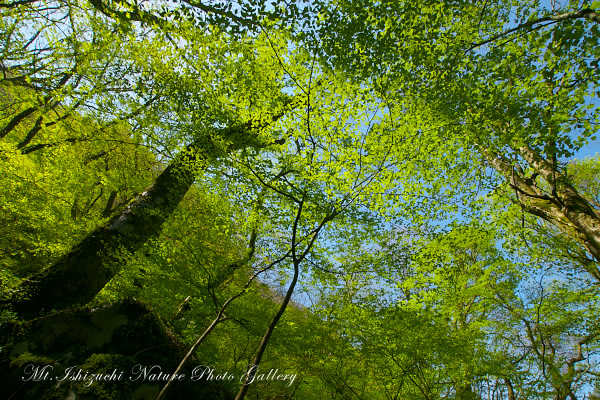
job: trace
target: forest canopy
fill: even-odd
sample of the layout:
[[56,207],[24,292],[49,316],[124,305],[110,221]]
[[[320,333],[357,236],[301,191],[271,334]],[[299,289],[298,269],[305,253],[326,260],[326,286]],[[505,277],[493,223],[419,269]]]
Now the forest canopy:
[[[17,0],[0,2],[0,266],[0,370],[10,384],[3,394],[17,398],[179,398],[190,386],[178,386],[177,372],[189,379],[193,366],[205,366],[201,398],[306,399],[600,399],[600,160],[597,133],[600,122],[600,1],[420,1],[320,0],[300,3],[251,1],[191,1]],[[164,349],[83,348],[59,353],[53,338],[33,347],[39,332],[83,331],[116,305],[145,315],[131,319],[125,341],[164,341]],[[119,382],[61,380],[57,385],[24,379],[28,367],[49,365],[63,374],[75,363],[91,374],[137,364],[139,359],[168,363],[172,376],[143,388]],[[100,328],[104,335],[123,322],[115,317]]]

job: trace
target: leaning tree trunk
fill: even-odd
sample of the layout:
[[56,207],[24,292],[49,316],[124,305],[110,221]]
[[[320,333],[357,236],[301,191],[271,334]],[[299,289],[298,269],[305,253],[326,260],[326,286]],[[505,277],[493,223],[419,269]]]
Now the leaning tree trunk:
[[[489,150],[479,149],[493,168],[503,176],[515,192],[516,201],[529,213],[537,216],[554,225],[566,234],[575,239],[589,252],[593,259],[583,264],[584,268],[600,283],[600,270],[597,265],[600,260],[600,215],[590,204],[571,184],[566,176],[557,169],[554,163],[545,159],[528,145],[516,149],[536,174],[531,177],[527,177],[523,169],[517,165],[513,165],[504,157]],[[535,177],[542,177],[550,190],[545,189],[542,185],[538,186]]]
[[255,132],[259,127],[247,124],[240,127],[216,130],[210,135],[194,142],[181,152],[156,179],[154,183],[119,214],[89,234],[69,252],[52,265],[26,280],[12,293],[9,299],[4,301],[3,308],[10,308],[24,318],[30,318],[52,310],[58,310],[88,302],[99,292],[127,261],[133,253],[138,249],[150,238],[158,233],[163,223],[176,208],[194,181],[197,172],[213,159],[230,151],[247,147],[265,147],[265,143],[259,141]]

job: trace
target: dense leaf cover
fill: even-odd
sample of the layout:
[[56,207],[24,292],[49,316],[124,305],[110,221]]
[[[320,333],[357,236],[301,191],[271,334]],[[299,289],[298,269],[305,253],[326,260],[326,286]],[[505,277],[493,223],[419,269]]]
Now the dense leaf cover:
[[[223,383],[240,399],[590,399],[600,395],[600,203],[599,158],[575,159],[584,146],[595,146],[599,116],[600,6],[597,2],[340,0],[304,2],[208,1],[137,2],[92,0],[26,1],[0,2],[0,227],[2,325],[84,305],[96,307],[136,297],[152,308],[189,352],[179,366],[196,362],[237,377]],[[170,384],[161,381],[148,398],[168,396]],[[266,375],[274,370],[295,376],[285,381]]]

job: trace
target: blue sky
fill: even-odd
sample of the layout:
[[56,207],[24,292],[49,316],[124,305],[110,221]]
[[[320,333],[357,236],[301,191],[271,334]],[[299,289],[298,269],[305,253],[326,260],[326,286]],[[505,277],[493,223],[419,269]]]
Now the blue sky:
[[581,150],[576,153],[575,158],[580,159],[588,158],[589,157],[593,157],[600,153],[600,139],[595,139],[597,140],[592,141],[587,145],[582,148]]

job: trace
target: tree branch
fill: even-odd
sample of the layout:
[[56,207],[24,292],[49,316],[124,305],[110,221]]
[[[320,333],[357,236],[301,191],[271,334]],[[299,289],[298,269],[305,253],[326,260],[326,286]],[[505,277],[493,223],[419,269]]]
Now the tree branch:
[[496,40],[522,30],[533,28],[540,23],[549,22],[553,22],[553,23],[583,18],[593,22],[600,23],[600,16],[594,9],[583,9],[579,11],[547,16],[523,23],[517,26],[478,43],[473,44],[467,51],[468,52],[476,48],[492,42]]
[[283,261],[290,254],[288,253],[279,259],[274,261],[264,268],[253,274],[240,292],[230,298],[222,305],[215,318],[209,326],[192,346],[188,352],[179,364],[177,368],[163,388],[155,400],[162,400],[166,395],[174,379],[190,358],[194,352],[218,324],[228,319],[227,317],[224,317],[224,312],[229,305],[236,299],[243,295],[247,290],[250,285],[258,275],[270,269],[274,266]]

